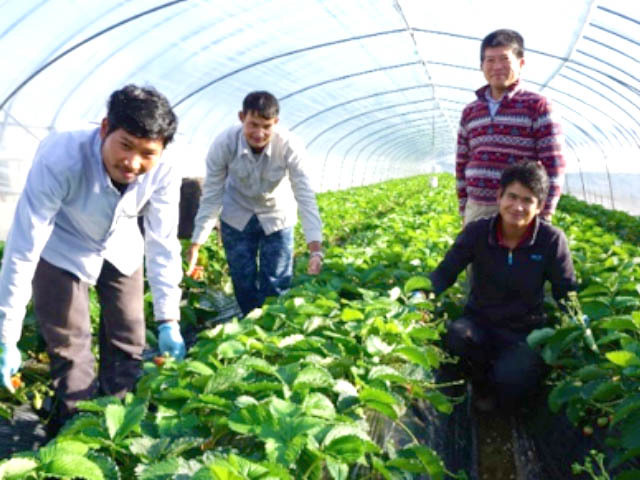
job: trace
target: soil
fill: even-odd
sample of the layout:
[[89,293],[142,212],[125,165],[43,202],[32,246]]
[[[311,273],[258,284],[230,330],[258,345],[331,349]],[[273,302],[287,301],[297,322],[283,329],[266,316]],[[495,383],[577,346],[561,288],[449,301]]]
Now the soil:
[[512,417],[496,411],[486,413],[474,410],[476,437],[478,480],[513,480],[522,478],[518,473],[514,453],[512,423]]

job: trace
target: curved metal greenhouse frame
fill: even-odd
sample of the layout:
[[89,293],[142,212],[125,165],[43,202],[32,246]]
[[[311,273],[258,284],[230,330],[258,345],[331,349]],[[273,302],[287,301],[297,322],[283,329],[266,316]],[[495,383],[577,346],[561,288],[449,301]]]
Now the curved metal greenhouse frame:
[[484,81],[478,65],[480,38],[493,29],[507,27],[522,32],[526,47],[524,81],[551,99],[566,135],[568,167],[565,190],[576,196],[639,214],[640,197],[634,185],[640,176],[640,48],[640,3],[622,0],[537,2],[534,9],[529,2],[476,2],[453,0],[444,4],[419,0],[302,0],[214,2],[205,0],[76,2],[71,0],[0,2],[0,38],[3,78],[0,82],[0,191],[5,199],[18,193],[37,144],[49,131],[95,125],[103,116],[108,93],[128,82],[152,84],[169,97],[180,117],[179,136],[170,153],[185,158],[185,175],[203,171],[204,155],[214,136],[233,121],[246,92],[257,89],[271,90],[281,100],[281,122],[303,138],[312,160],[319,189],[343,188],[400,176],[453,168],[456,131],[461,111]]

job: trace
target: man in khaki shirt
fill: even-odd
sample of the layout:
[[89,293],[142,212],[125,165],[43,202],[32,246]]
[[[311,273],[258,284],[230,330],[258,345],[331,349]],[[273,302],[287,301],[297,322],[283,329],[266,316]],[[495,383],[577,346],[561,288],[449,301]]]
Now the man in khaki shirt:
[[285,129],[278,127],[279,104],[276,98],[268,92],[258,91],[246,95],[239,117],[241,124],[230,127],[219,135],[210,148],[206,161],[207,169],[200,206],[196,217],[192,243],[187,253],[188,275],[194,271],[200,246],[204,243],[218,221],[237,301],[244,315],[262,305],[266,297],[279,295],[289,288],[293,271],[293,230],[299,212],[310,255],[308,273],[318,274],[322,266],[322,225],[314,193],[306,171],[307,156],[303,144]]

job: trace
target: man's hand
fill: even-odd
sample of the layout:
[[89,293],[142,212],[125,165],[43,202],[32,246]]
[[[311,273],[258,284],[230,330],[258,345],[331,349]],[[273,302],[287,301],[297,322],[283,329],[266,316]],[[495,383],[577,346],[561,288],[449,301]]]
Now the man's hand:
[[183,338],[180,331],[180,325],[178,321],[172,320],[165,321],[158,326],[158,344],[160,352],[163,354],[167,353],[180,361],[185,356],[186,350]]
[[11,377],[18,372],[21,364],[21,355],[16,345],[8,346],[4,344],[0,344],[0,372],[2,385],[12,393],[14,393],[15,389],[12,383]]
[[197,261],[198,257],[199,249],[201,245],[196,243],[191,243],[186,253],[186,257],[187,267],[186,275],[192,277],[199,274],[199,269],[197,265]]
[[317,241],[313,241],[308,244],[309,249],[310,253],[308,265],[307,273],[311,275],[315,275],[319,274],[322,269],[323,262],[324,256],[321,243]]
[[315,275],[319,274],[322,269],[323,261],[323,257],[318,253],[311,253],[309,260],[307,273],[311,275]]

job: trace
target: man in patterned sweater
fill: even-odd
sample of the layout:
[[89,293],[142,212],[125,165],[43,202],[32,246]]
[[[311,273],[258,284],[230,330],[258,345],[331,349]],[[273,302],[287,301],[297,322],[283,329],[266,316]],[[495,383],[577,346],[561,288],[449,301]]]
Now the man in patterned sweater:
[[501,173],[508,166],[530,160],[538,161],[544,166],[550,180],[549,192],[541,213],[542,218],[550,220],[559,199],[564,176],[565,163],[562,152],[561,127],[552,119],[550,102],[542,95],[522,89],[519,81],[524,62],[524,42],[521,35],[511,30],[497,30],[484,38],[481,45],[481,67],[488,84],[476,91],[477,99],[465,107],[462,113],[458,135],[456,166],[457,190],[459,209],[464,225],[476,219],[494,214],[498,211],[497,196]]

